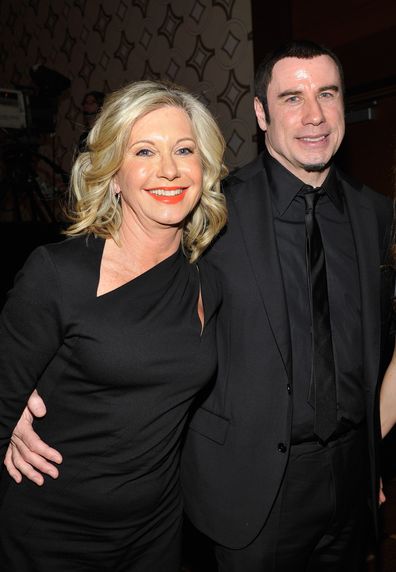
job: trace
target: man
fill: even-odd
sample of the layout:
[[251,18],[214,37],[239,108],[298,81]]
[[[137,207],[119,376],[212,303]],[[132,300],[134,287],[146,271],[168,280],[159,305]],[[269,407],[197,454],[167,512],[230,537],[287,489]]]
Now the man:
[[[334,53],[308,42],[294,42],[268,55],[257,72],[255,110],[259,125],[265,133],[265,151],[261,156],[229,178],[225,190],[229,212],[228,230],[208,254],[220,273],[225,295],[219,318],[219,371],[214,390],[193,416],[184,449],[182,469],[187,513],[195,525],[217,543],[216,552],[220,570],[230,572],[358,570],[363,554],[369,472],[374,503],[377,495],[376,456],[377,428],[374,424],[376,385],[380,374],[381,298],[380,267],[385,255],[391,217],[390,201],[351,181],[331,164],[344,136],[343,76],[341,66]],[[314,208],[325,252],[332,341],[327,358],[333,350],[335,421],[329,433],[321,438],[316,434],[313,341],[317,319],[310,295],[306,257],[306,208],[304,196],[308,192],[320,195]]]
[[[207,254],[220,273],[225,295],[218,322],[219,366],[215,387],[192,418],[183,453],[182,474],[187,513],[195,526],[216,542],[216,554],[221,572],[357,571],[363,554],[368,481],[370,477],[373,506],[377,495],[376,448],[376,385],[380,375],[380,343],[386,336],[385,320],[381,320],[381,264],[384,259],[391,218],[389,200],[351,181],[331,164],[344,135],[343,78],[340,64],[333,52],[309,42],[293,42],[268,55],[257,72],[255,107],[258,124],[265,133],[265,151],[257,159],[228,178],[225,187],[229,211],[228,229]],[[387,314],[389,293],[382,289],[382,312]],[[43,460],[26,455],[25,459],[44,470]],[[20,435],[29,443],[28,422]],[[18,465],[28,475],[33,470],[22,461]],[[16,474],[9,454],[7,464]]]

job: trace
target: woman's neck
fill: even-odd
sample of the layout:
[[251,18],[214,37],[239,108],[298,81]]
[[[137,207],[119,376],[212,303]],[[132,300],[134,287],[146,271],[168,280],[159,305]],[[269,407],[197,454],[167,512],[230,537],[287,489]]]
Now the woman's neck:
[[149,230],[137,225],[132,225],[122,224],[119,233],[119,245],[124,254],[130,261],[134,260],[137,266],[147,268],[154,266],[177,251],[180,245],[182,234],[182,230],[177,228],[167,227]]

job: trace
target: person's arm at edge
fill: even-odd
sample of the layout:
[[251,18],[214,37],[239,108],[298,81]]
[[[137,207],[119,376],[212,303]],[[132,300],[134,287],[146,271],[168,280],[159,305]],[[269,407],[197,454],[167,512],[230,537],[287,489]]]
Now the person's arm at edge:
[[381,431],[382,439],[386,436],[396,422],[396,339],[392,358],[385,373],[381,387],[380,396],[380,409]]

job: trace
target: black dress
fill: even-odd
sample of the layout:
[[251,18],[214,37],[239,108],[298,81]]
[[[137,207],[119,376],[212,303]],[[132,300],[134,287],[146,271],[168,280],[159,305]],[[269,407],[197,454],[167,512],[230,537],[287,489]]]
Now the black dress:
[[[191,266],[179,251],[127,284],[98,297],[96,293],[104,244],[102,239],[79,237],[36,249],[19,274],[0,320],[0,451],[3,458],[13,428],[33,388],[37,387],[47,406],[47,416],[35,422],[35,428],[42,438],[63,453],[59,479],[47,478],[42,488],[25,479],[18,485],[2,471],[0,517],[0,569],[9,572],[78,572],[82,571],[135,572],[177,572],[179,564],[180,527],[182,510],[179,483],[179,458],[181,439],[189,408],[195,395],[211,379],[216,366],[215,317],[219,296],[214,276],[205,263]],[[196,306],[201,284],[206,324],[202,332]]]

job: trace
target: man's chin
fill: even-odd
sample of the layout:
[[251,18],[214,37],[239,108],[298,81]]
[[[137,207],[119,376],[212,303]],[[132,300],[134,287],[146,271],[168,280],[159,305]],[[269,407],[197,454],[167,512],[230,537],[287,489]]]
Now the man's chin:
[[303,164],[303,169],[308,172],[321,172],[325,170],[327,168],[328,164],[329,163],[315,163],[313,164]]

